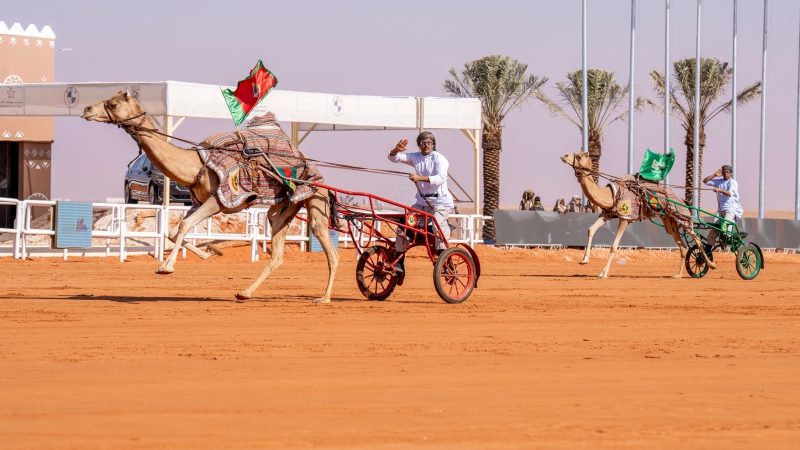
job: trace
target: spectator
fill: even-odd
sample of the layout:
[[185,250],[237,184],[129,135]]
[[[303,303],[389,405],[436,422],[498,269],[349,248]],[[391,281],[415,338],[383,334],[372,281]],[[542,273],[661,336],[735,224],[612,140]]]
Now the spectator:
[[566,205],[566,212],[581,212],[582,206],[581,200],[581,196],[579,195],[575,195],[570,202],[570,203]]
[[566,207],[565,200],[562,198],[557,198],[552,212],[565,213],[567,208]]
[[587,202],[585,206],[583,208],[583,212],[588,213],[595,213],[597,212],[597,208],[590,202],[592,201],[587,200]]
[[539,198],[538,196],[534,198],[533,208],[532,206],[531,210],[536,211],[544,211],[544,209],[541,203],[540,196]]
[[519,207],[520,210],[533,210],[533,201],[535,194],[533,190],[528,189],[524,191]]

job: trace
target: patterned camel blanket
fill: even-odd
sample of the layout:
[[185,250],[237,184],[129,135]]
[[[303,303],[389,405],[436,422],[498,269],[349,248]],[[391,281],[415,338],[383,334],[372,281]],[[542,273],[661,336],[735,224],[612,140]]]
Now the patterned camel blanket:
[[[202,142],[198,152],[209,168],[218,175],[220,182],[216,194],[221,203],[228,208],[236,207],[246,202],[248,206],[253,205],[271,205],[288,201],[293,203],[302,201],[312,195],[317,189],[312,186],[279,179],[264,155],[248,157],[243,151],[245,147],[239,135],[235,132],[224,132],[212,135]],[[324,183],[324,179],[314,164],[303,160],[303,156],[291,143],[281,129],[274,114],[270,112],[264,116],[256,117],[250,120],[241,132],[249,153],[260,151],[267,155],[272,163],[282,176],[311,182]]]
[[609,218],[620,217],[626,220],[638,221],[650,219],[656,216],[668,215],[675,220],[679,227],[686,231],[692,230],[693,225],[689,209],[672,201],[682,203],[682,201],[672,190],[656,183],[641,180],[637,181],[633,175],[626,175],[609,184],[614,194],[615,203],[611,210],[604,210],[604,214]]

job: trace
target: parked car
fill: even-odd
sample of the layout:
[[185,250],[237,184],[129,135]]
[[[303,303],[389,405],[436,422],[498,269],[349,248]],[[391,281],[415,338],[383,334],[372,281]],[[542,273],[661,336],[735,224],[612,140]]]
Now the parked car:
[[[131,204],[135,204],[141,201],[146,201],[152,204],[161,204],[163,201],[163,184],[164,176],[162,172],[152,164],[147,155],[143,154],[131,163],[125,175],[124,192],[124,197],[125,203]],[[182,202],[187,205],[192,205],[189,189],[184,185],[177,183],[173,180],[170,180],[170,202]]]

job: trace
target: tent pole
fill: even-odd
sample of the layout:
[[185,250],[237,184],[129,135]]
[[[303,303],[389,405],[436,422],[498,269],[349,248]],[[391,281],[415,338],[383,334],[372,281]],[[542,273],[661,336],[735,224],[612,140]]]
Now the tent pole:
[[[162,198],[162,202],[163,206],[169,206],[170,190],[170,178],[164,173],[164,182]],[[164,116],[163,121],[165,129],[165,134],[171,136],[174,131],[173,122],[173,116]],[[171,144],[171,138],[166,136],[166,141]]]
[[474,194],[475,214],[480,214],[480,130],[475,128],[474,133],[473,145],[474,153]]
[[419,120],[418,118],[419,126],[419,133],[422,133],[424,130],[424,98],[419,98]]
[[291,141],[294,147],[298,149],[299,149],[299,123],[297,122],[291,122]]
[[480,129],[471,130],[463,129],[461,131],[468,137],[473,144],[474,156],[474,197],[473,197],[475,209],[475,214],[480,214],[480,146]]

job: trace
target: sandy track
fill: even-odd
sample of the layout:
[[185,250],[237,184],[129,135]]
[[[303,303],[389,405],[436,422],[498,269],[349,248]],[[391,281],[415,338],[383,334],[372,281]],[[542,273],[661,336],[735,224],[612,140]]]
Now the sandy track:
[[355,286],[353,254],[344,251],[331,305],[312,305],[309,300],[322,292],[326,266],[322,258],[293,252],[284,266],[256,292],[256,299],[243,303],[232,302],[232,294],[249,282],[265,264],[246,262],[247,249],[232,249],[220,260],[179,259],[174,276],[155,276],[156,260],[139,256],[124,264],[108,259],[0,261],[0,443],[2,448],[481,448],[795,448],[800,439],[800,332],[799,256],[769,255],[766,268],[755,281],[740,281],[731,260],[722,255],[721,269],[700,280],[668,280],[676,270],[675,253],[625,252],[626,264],[613,264],[611,280],[594,280],[604,262],[596,258],[589,266],[577,266],[578,251],[499,251],[481,248],[485,274],[473,296],[463,305],[445,305],[433,291],[430,263],[421,257],[409,257],[407,282],[386,302],[365,302]]

